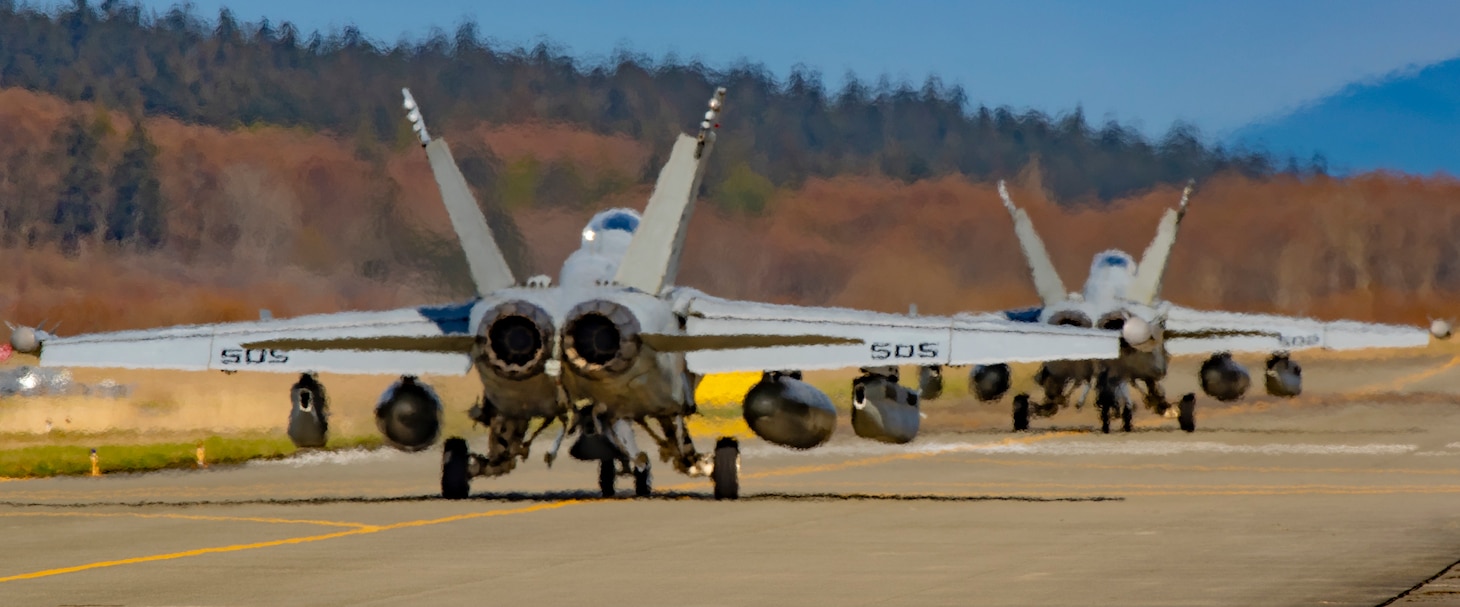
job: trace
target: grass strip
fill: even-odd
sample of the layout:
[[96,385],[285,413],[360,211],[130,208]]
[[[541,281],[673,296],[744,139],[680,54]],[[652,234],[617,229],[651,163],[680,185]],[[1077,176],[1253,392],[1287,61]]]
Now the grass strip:
[[[100,473],[141,472],[169,469],[189,469],[196,468],[198,441],[142,444],[100,444],[93,447],[82,444],[30,446],[12,449],[0,449],[0,477],[29,478],[68,475],[89,475],[91,471],[91,449],[96,448]],[[214,435],[201,440],[207,465],[234,464],[256,459],[278,459],[290,456],[298,451],[287,437],[231,437]],[[377,436],[355,436],[351,437],[331,437],[324,450],[340,450],[381,447],[383,440]]]

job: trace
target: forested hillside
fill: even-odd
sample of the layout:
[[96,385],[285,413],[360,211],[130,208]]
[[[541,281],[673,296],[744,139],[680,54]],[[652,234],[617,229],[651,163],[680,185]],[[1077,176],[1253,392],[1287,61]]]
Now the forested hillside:
[[1188,176],[1200,177],[1166,283],[1165,295],[1185,305],[1409,322],[1456,314],[1452,302],[1460,287],[1460,184],[1451,178],[1369,174],[1340,179],[1305,170],[1275,172],[1262,156],[1229,156],[1181,134],[1150,144],[1113,125],[1091,133],[1076,115],[1056,120],[998,110],[961,111],[958,91],[851,88],[833,96],[804,75],[779,85],[750,67],[720,75],[695,66],[650,66],[638,59],[591,70],[542,52],[516,54],[487,49],[468,35],[381,50],[355,38],[304,38],[286,27],[219,22],[210,26],[180,11],[153,23],[124,2],[75,7],[50,17],[0,0],[0,257],[0,317],[16,321],[65,320],[64,332],[250,318],[263,306],[280,315],[437,302],[470,294],[464,263],[424,158],[398,108],[399,84],[411,85],[436,135],[446,137],[518,274],[555,273],[591,213],[614,205],[642,209],[673,130],[693,128],[713,84],[730,86],[722,136],[691,232],[680,282],[720,295],[903,311],[910,302],[931,313],[1028,305],[1036,300],[992,179],[1010,177],[1013,194],[1031,213],[1070,289],[1079,288],[1093,253],[1115,245],[1138,255]]
[[[1191,129],[1177,124],[1162,140],[1150,143],[1120,124],[1090,125],[1079,110],[1058,118],[1003,108],[969,107],[966,92],[933,80],[921,84],[855,81],[840,91],[827,91],[816,71],[798,71],[781,83],[755,63],[718,71],[702,65],[662,62],[625,52],[605,65],[583,64],[550,48],[505,49],[488,46],[473,22],[419,41],[388,45],[369,40],[352,28],[326,34],[301,32],[289,23],[240,23],[227,12],[204,18],[181,6],[161,15],[146,14],[132,2],[109,0],[93,6],[84,0],[51,14],[0,0],[0,83],[126,110],[226,128],[260,124],[304,127],[353,138],[363,145],[399,148],[410,140],[398,110],[401,86],[410,86],[436,125],[457,129],[480,123],[561,122],[602,134],[623,134],[666,152],[671,132],[695,122],[715,85],[730,88],[723,160],[706,178],[709,191],[764,177],[777,186],[796,186],[811,177],[878,173],[904,182],[956,173],[978,180],[1011,176],[1037,154],[1048,169],[1048,186],[1061,200],[1110,199],[1231,169],[1256,178],[1272,174],[1275,162],[1265,156],[1206,148]],[[718,201],[758,209],[761,202],[752,196],[726,196]]]

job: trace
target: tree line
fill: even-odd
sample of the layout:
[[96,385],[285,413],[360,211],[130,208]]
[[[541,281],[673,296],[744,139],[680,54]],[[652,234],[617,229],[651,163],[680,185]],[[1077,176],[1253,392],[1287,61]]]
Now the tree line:
[[[972,105],[965,90],[932,77],[919,87],[882,78],[873,84],[852,77],[840,91],[827,90],[818,71],[797,67],[782,83],[761,65],[742,62],[724,70],[621,51],[604,64],[581,63],[551,45],[506,49],[486,44],[475,22],[463,21],[450,36],[439,28],[421,40],[402,40],[392,45],[370,40],[355,28],[305,34],[289,22],[239,22],[226,7],[210,21],[183,4],[159,14],[123,0],[77,1],[49,12],[10,0],[0,0],[0,86],[17,86],[143,114],[161,114],[225,128],[270,124],[326,131],[355,139],[362,149],[399,149],[410,144],[411,134],[401,115],[399,89],[408,85],[440,134],[481,122],[555,121],[602,133],[629,135],[656,147],[649,169],[667,152],[674,131],[693,128],[714,86],[730,88],[723,144],[704,184],[718,204],[751,212],[759,211],[774,188],[794,188],[809,178],[855,173],[880,174],[907,182],[958,172],[978,180],[1012,177],[1034,158],[1042,165],[1045,186],[1061,201],[1108,201],[1149,188],[1230,171],[1258,179],[1280,172],[1320,172],[1321,159],[1302,166],[1291,158],[1284,164],[1265,153],[1206,145],[1195,128],[1179,123],[1154,142],[1116,121],[1092,126],[1080,110],[1059,116]],[[584,184],[571,170],[560,169],[539,174],[539,189],[595,191],[604,184]],[[648,170],[635,179],[652,181]]]

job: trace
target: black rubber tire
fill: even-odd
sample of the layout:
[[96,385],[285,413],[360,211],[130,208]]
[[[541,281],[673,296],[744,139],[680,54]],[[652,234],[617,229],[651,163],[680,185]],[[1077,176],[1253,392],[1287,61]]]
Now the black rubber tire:
[[1182,399],[1178,405],[1178,420],[1181,430],[1190,433],[1195,431],[1195,417],[1194,413],[1195,401],[1194,393],[1188,393]]
[[719,500],[733,500],[738,499],[738,464],[739,456],[738,441],[730,437],[722,437],[717,442],[714,454],[714,467],[711,474],[714,490],[714,499]]
[[652,493],[652,488],[651,467],[646,467],[641,471],[634,471],[634,489],[636,497],[650,497]]
[[453,437],[446,440],[443,447],[443,457],[441,481],[442,498],[451,500],[464,499],[469,495],[470,481],[469,467],[470,455],[467,443],[463,438]]
[[611,459],[599,459],[599,474],[598,483],[602,497],[606,498],[610,498],[616,495],[615,483],[617,472],[616,460]]
[[1122,409],[1122,432],[1131,432],[1133,428],[1133,407],[1125,406]]
[[1013,403],[1013,432],[1028,431],[1029,425],[1030,404],[1028,394],[1021,393],[1014,398]]

